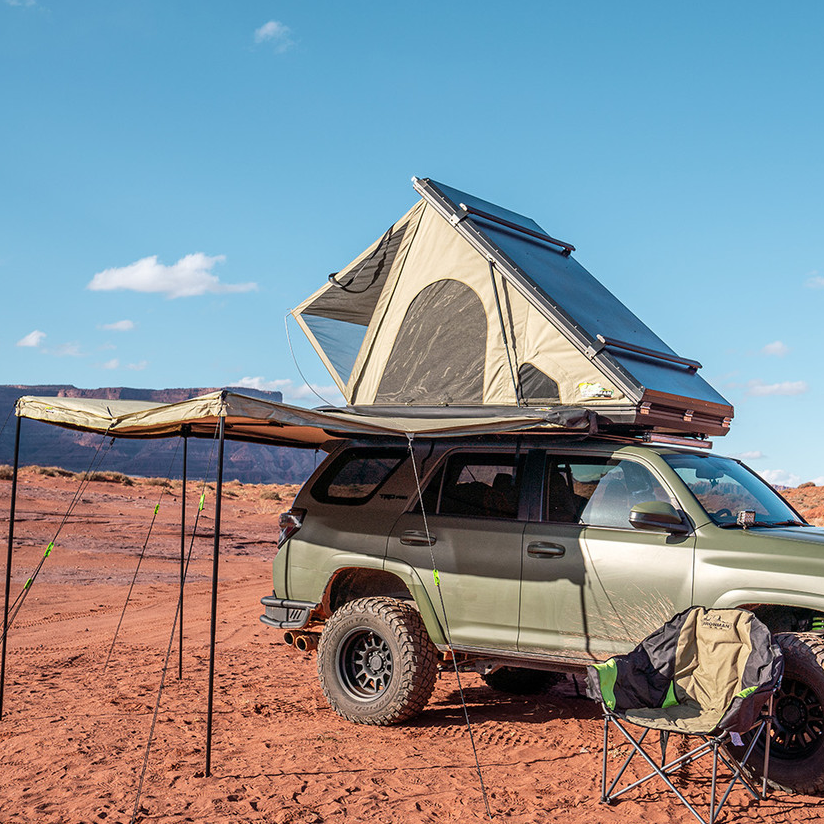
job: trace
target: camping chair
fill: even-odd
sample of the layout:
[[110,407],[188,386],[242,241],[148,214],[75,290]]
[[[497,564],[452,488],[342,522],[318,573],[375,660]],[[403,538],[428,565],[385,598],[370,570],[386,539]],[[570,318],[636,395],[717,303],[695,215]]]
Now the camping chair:
[[[766,627],[747,610],[694,607],[680,613],[641,642],[632,652],[587,668],[587,695],[603,704],[604,716],[604,744],[601,800],[608,803],[655,776],[659,776],[701,823],[714,824],[732,789],[739,782],[757,801],[766,796],[774,692],[779,685],[784,662]],[[670,775],[703,756],[712,754],[712,772],[708,818],[703,818],[672,781]],[[610,785],[606,785],[610,726],[616,726],[633,748]],[[759,792],[744,768],[762,734],[764,738],[763,781]],[[666,749],[670,734],[697,737],[697,744],[688,752],[667,762]],[[647,763],[652,771],[617,791],[616,787],[636,753]],[[644,740],[651,729],[660,731],[660,765],[643,749]],[[732,772],[732,779],[716,805],[719,760]],[[644,730],[637,738],[629,731],[629,724]]]

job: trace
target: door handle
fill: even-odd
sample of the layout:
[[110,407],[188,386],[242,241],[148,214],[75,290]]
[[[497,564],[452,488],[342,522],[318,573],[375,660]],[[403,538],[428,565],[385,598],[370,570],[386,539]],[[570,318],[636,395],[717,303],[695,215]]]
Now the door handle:
[[436,542],[436,537],[430,533],[413,530],[403,531],[400,537],[400,542],[405,545],[414,546],[433,546]]
[[533,542],[528,544],[527,549],[527,553],[530,557],[539,558],[557,558],[565,556],[565,546],[547,542]]

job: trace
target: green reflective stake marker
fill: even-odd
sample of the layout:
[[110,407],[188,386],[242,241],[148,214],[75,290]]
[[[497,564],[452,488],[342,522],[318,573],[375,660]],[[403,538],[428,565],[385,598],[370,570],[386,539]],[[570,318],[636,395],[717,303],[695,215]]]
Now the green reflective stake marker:
[[436,586],[440,587],[440,582],[439,573],[437,569],[433,569],[433,575],[434,581]]
[[199,506],[198,510],[201,511],[204,509],[205,503],[205,492],[201,494],[200,499]]
[[50,542],[47,547],[47,548],[44,553],[44,558],[50,557],[49,556],[53,548],[54,548],[54,542]]

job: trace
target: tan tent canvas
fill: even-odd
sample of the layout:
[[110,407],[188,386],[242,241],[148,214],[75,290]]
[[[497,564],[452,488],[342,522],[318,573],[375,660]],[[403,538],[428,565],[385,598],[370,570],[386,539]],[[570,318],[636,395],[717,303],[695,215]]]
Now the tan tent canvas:
[[600,429],[643,429],[695,434],[726,434],[733,411],[732,406],[697,374],[699,363],[680,357],[572,257],[573,246],[550,236],[533,220],[428,179],[412,179],[422,199],[357,258],[291,312],[333,376],[349,406],[375,414],[424,414],[423,409],[446,408],[464,415],[485,414],[502,408],[553,409],[582,407],[597,412]]

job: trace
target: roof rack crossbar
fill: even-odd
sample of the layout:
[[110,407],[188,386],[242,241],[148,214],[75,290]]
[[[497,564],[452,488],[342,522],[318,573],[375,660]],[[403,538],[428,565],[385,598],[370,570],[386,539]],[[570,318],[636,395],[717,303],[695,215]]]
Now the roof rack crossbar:
[[561,247],[563,256],[567,256],[576,250],[574,246],[568,243],[554,238],[546,234],[537,232],[533,230],[471,206],[461,203],[460,208],[467,215],[457,215],[458,219],[470,215],[474,215],[488,221],[502,225],[510,229],[556,246]]
[[598,334],[597,339],[598,343],[587,348],[586,355],[591,359],[605,348],[625,350],[651,358],[687,367],[690,372],[695,372],[703,366],[697,361],[635,345],[630,343]]

